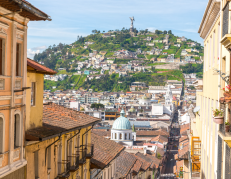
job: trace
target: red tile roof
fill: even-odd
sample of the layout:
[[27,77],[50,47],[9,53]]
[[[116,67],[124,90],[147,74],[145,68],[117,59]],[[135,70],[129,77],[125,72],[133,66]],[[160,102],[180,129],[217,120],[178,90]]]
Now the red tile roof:
[[100,136],[109,137],[111,137],[111,130],[103,129],[93,129],[92,132]]
[[136,176],[138,174],[140,170],[142,165],[142,161],[138,159],[138,161],[137,159],[132,169],[132,171]]
[[28,58],[27,59],[27,66],[28,66],[34,69],[35,72],[46,74],[52,74],[52,75],[57,73],[57,72],[43,65],[42,65],[35,61]]
[[51,104],[44,105],[43,108],[43,126],[26,131],[26,139],[29,140],[38,140],[42,141],[45,140],[51,136],[58,135],[62,132],[63,133],[67,132],[71,130],[78,129],[89,126],[93,125],[96,123],[101,121],[101,119],[90,116],[85,114],[81,112],[76,111],[69,108],[66,108],[62,106],[56,104],[50,103]]
[[96,134],[92,133],[91,136],[91,140],[93,145],[94,143],[94,151],[93,156],[91,159],[91,163],[98,167],[98,168],[102,169],[106,166],[120,154],[125,148],[125,147],[111,140],[105,138]]
[[181,125],[180,128],[180,132],[181,134],[185,134],[187,131],[188,130],[190,129],[190,124],[184,124],[186,125]]
[[151,142],[157,141],[163,144],[167,142],[168,142],[168,138],[160,135],[157,136],[151,139]]
[[159,136],[157,135],[169,136],[169,132],[166,131],[162,129],[158,129],[160,130],[147,131],[143,130],[143,131],[140,130],[136,132],[136,135],[139,136]]
[[127,152],[124,151],[123,150],[117,158],[116,161],[117,162],[116,173],[118,174],[118,178],[123,178],[127,177],[127,176],[131,171],[131,170],[135,164],[136,160],[137,160],[135,156]]
[[150,155],[145,155],[148,157],[151,159],[152,159],[153,164],[155,168],[159,168],[158,167],[160,163],[162,161],[154,156]]
[[179,142],[184,142],[182,141],[188,140],[188,136],[182,136],[179,138]]
[[138,152],[137,154],[136,152],[136,156],[138,156],[142,158],[148,162],[152,164],[148,167],[152,169],[156,168],[156,164],[155,166],[156,160],[160,160],[158,159],[157,158],[153,156],[149,157],[146,155],[142,154]]
[[142,168],[143,171],[147,171],[145,170],[149,169],[150,165],[151,167],[151,162],[146,161],[143,157],[143,156],[140,155],[140,153],[136,153],[135,156],[136,158],[142,162],[141,170]]

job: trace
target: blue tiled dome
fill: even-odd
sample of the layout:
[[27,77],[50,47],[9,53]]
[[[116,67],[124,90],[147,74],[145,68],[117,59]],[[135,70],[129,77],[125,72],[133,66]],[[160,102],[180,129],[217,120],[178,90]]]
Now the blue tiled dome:
[[112,129],[115,129],[122,130],[120,129],[125,130],[129,130],[131,129],[131,125],[129,120],[125,117],[124,118],[125,113],[123,109],[120,114],[121,114],[120,117],[115,120],[113,124]]

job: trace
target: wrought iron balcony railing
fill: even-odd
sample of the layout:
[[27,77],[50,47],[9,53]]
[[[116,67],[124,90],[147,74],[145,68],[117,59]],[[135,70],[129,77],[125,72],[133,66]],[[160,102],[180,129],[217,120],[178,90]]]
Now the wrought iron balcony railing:
[[63,161],[58,163],[59,167],[58,165],[60,171],[62,171],[64,172],[60,172],[60,174],[58,176],[59,179],[67,179],[70,175],[70,161],[68,160],[63,160]]
[[[68,156],[70,160],[70,171],[73,172],[74,172],[79,169],[79,154],[74,154],[76,155]],[[72,163],[73,161],[73,165]]]

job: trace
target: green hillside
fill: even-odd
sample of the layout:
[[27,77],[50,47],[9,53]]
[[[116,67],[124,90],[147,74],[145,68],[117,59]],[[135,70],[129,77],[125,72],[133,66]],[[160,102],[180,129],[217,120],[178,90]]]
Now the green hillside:
[[[169,35],[168,44],[169,48],[165,49],[166,44],[162,43],[167,34],[167,31],[160,31],[158,30],[154,33],[147,30],[141,30],[138,32],[135,28],[135,36],[131,36],[128,29],[124,29],[110,32],[110,37],[104,37],[104,33],[100,33],[99,31],[95,30],[92,31],[93,33],[85,37],[78,37],[78,40],[69,45],[60,43],[60,44],[51,46],[41,53],[35,55],[34,60],[39,62],[52,69],[58,71],[58,74],[68,74],[65,80],[56,82],[44,80],[44,89],[56,90],[59,89],[78,89],[82,88],[87,89],[91,88],[95,91],[122,91],[120,90],[128,91],[131,82],[138,81],[144,82],[148,85],[164,85],[167,80],[183,80],[182,72],[188,72],[195,71],[201,78],[202,74],[202,70],[195,70],[194,67],[181,67],[182,71],[176,70],[161,70],[166,72],[158,73],[159,70],[155,70],[155,66],[159,65],[168,64],[166,63],[154,62],[150,60],[161,58],[166,58],[170,54],[174,54],[174,58],[183,59],[186,57],[180,55],[183,49],[193,49],[193,51],[187,53],[192,55],[195,60],[199,60],[203,55],[203,47],[198,43],[189,39],[183,42],[177,42],[178,37],[168,31],[168,37]],[[113,63],[118,65],[119,70],[122,64],[126,64],[132,60],[142,60],[142,66],[150,66],[153,68],[143,73],[132,73],[124,77],[119,78],[119,74],[108,75],[109,71],[105,71],[104,74],[108,74],[98,79],[89,80],[86,75],[73,75],[77,72],[78,62],[85,62],[90,58],[89,53],[97,52],[99,54],[104,54],[104,60],[113,60]],[[137,58],[120,58],[114,54],[120,50],[126,50],[130,52],[136,52],[139,48],[143,53],[137,53]],[[101,68],[95,69],[91,67],[89,68],[83,67],[80,71],[88,70],[95,71],[95,74],[100,74]],[[153,49],[158,51],[161,53],[152,55],[150,53]],[[66,70],[59,71],[58,68],[65,68]],[[191,47],[191,42],[195,43],[193,47]],[[53,85],[58,88],[53,89]],[[147,37],[151,38],[148,41]],[[167,52],[167,54],[162,54]]]

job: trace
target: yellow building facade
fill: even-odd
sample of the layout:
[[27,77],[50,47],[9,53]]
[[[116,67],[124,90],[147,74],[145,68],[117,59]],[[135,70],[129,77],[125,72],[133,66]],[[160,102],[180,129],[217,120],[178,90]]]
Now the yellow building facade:
[[29,59],[27,59],[27,85],[31,88],[27,91],[26,106],[27,111],[26,122],[26,140],[25,155],[27,162],[26,178],[47,178],[52,179],[56,178],[65,179],[75,179],[77,178],[86,179],[90,178],[90,160],[93,154],[93,145],[91,145],[91,130],[94,124],[100,121],[100,119],[89,116],[74,110],[50,103],[48,104],[43,104],[43,75],[47,74],[51,75],[57,73],[52,70],[40,64]]

